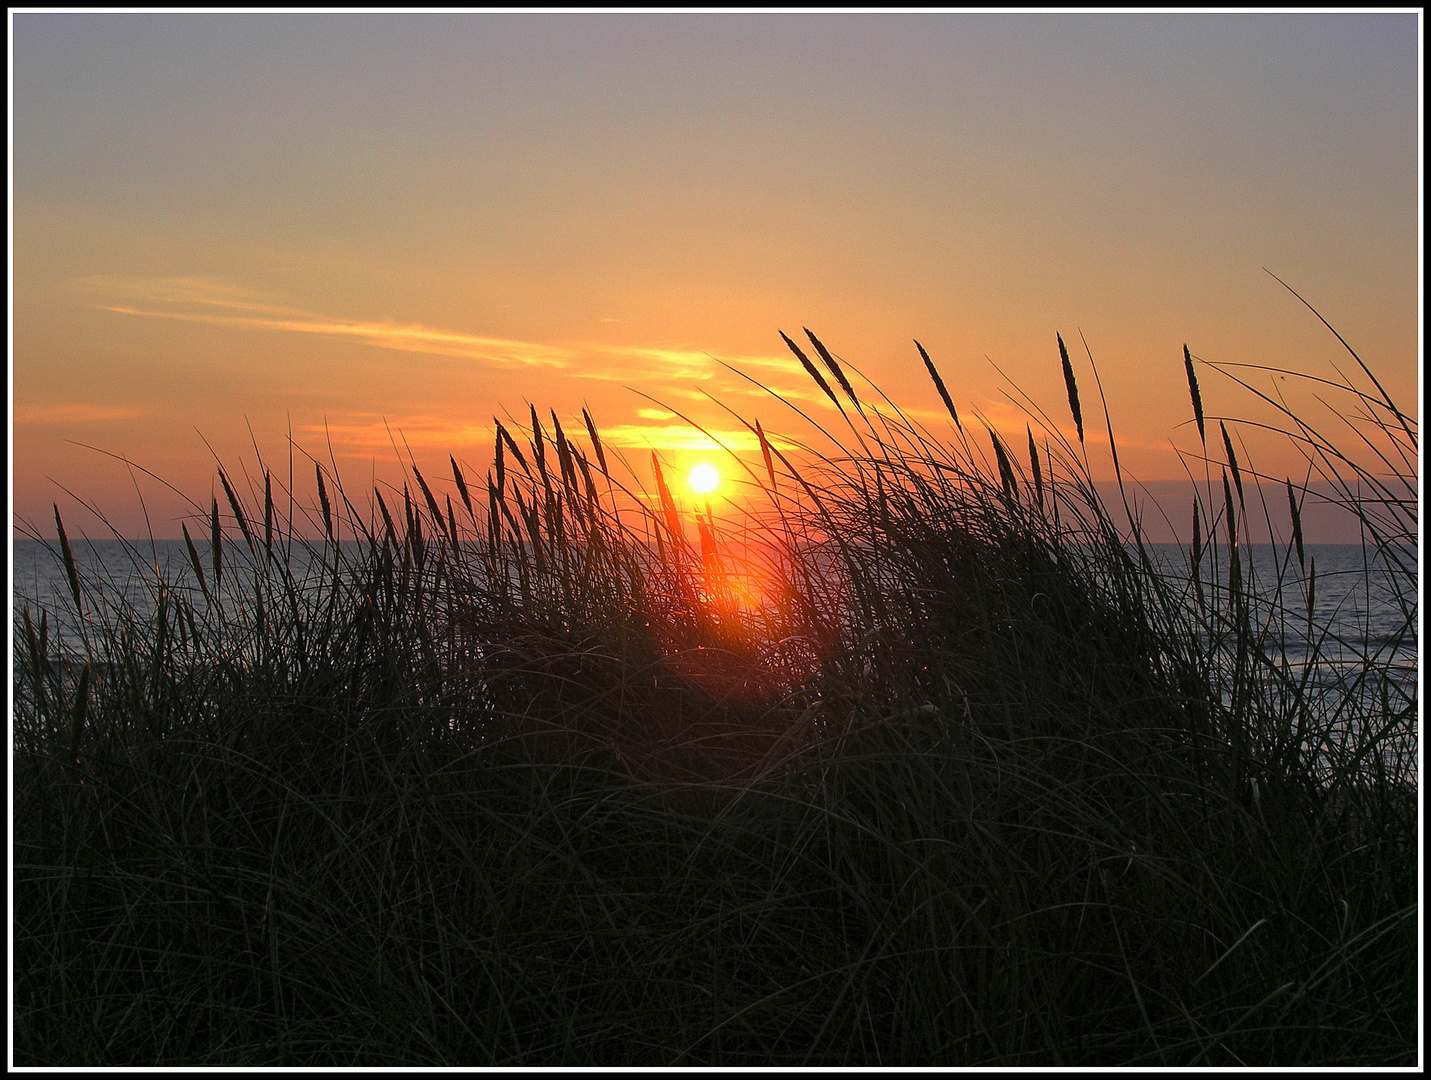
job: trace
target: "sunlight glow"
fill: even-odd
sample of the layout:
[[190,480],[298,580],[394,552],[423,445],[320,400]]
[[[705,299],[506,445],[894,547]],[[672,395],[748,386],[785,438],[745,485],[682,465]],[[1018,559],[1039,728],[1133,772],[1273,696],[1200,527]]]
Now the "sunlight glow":
[[719,474],[715,467],[707,463],[702,463],[695,466],[689,474],[689,483],[691,488],[698,493],[711,493],[717,486],[720,479]]

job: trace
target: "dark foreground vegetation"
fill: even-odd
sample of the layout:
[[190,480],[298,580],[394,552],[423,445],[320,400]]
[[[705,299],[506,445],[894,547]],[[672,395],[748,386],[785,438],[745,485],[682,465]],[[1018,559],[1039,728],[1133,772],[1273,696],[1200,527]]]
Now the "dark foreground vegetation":
[[[1358,465],[1290,413],[1285,431],[1366,527],[1368,573],[1388,575],[1405,602],[1405,627],[1335,667],[1316,661],[1332,642],[1310,618],[1300,526],[1279,548],[1275,580],[1258,579],[1239,544],[1258,475],[1198,400],[1192,357],[1186,364],[1204,447],[1187,574],[1158,567],[1135,529],[1120,533],[1090,484],[1074,366],[1062,355],[1078,436],[1064,441],[1047,420],[1016,449],[956,410],[929,363],[952,425],[937,438],[877,398],[811,336],[799,359],[844,413],[843,453],[799,453],[757,431],[744,482],[756,508],[739,523],[683,513],[657,469],[650,499],[627,498],[635,482],[587,419],[579,440],[557,423],[499,430],[495,469],[482,481],[424,477],[359,509],[326,465],[308,519],[269,470],[243,489],[225,472],[184,583],[148,575],[148,603],[126,604],[112,582],[80,576],[61,523],[55,548],[85,642],[57,642],[57,613],[25,609],[14,634],[14,1059],[19,1065],[1413,1064],[1418,1040],[1416,688],[1396,668],[1416,646],[1416,424],[1378,391],[1341,387],[1377,467]],[[1314,641],[1307,666],[1282,644],[1294,627]],[[1294,524],[1307,485],[1287,482]]]

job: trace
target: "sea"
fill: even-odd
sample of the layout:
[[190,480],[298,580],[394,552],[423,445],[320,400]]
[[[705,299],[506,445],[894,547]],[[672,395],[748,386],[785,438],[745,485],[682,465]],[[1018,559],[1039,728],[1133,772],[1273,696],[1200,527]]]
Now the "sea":
[[[1361,544],[1308,544],[1301,560],[1285,545],[1259,544],[1242,547],[1244,570],[1272,601],[1279,593],[1287,613],[1284,643],[1289,659],[1304,660],[1311,656],[1306,601],[1311,600],[1310,624],[1324,654],[1379,653],[1414,671],[1418,657],[1416,552],[1403,549],[1396,556],[1411,573],[1390,573],[1383,559],[1368,554]],[[72,547],[81,580],[101,583],[101,593],[111,605],[121,599],[140,615],[153,611],[155,572],[172,592],[188,593],[196,603],[203,600],[184,541],[78,540]],[[77,644],[69,585],[57,541],[15,539],[11,586],[15,622],[26,605],[37,620],[42,609],[48,613],[51,641]],[[1187,579],[1189,550],[1180,544],[1148,545],[1154,562],[1176,578]],[[252,586],[252,574],[226,560],[224,589],[246,597]],[[1204,555],[1201,576],[1209,588],[1228,579],[1225,546],[1220,561]],[[211,574],[211,552],[206,540],[193,545],[207,576]],[[306,549],[295,544],[292,564],[301,579],[305,570]],[[236,549],[225,545],[229,561]]]
[[[1415,549],[1399,549],[1389,556],[1404,569],[1394,572],[1386,559],[1357,544],[1307,544],[1301,559],[1287,545],[1259,544],[1241,548],[1242,574],[1259,590],[1255,613],[1275,642],[1270,652],[1298,676],[1310,666],[1309,682],[1331,694],[1390,693],[1395,703],[1419,702],[1419,580]],[[197,608],[204,604],[185,541],[79,541],[71,549],[90,604],[127,607],[140,617],[154,610],[156,572],[172,593],[188,593]],[[80,638],[58,542],[16,539],[12,567],[12,625],[16,635],[22,633],[22,610],[28,608],[35,623],[46,612],[50,653],[57,659],[77,659]],[[1148,545],[1153,562],[1187,590],[1190,554],[1185,545]],[[253,576],[240,565],[225,562],[222,591],[235,603],[246,603],[252,595]],[[1228,579],[1226,546],[1204,555],[1200,570],[1208,595]],[[297,579],[319,572],[305,548],[295,545],[290,563]],[[194,549],[212,586],[211,553],[207,541],[196,541]],[[248,553],[225,544],[226,560]],[[1378,672],[1379,680],[1359,679],[1359,672]]]

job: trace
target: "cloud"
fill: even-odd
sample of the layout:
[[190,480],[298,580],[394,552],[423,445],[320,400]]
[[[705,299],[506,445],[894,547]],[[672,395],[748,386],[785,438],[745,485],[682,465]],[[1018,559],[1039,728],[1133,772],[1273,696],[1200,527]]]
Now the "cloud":
[[14,424],[31,424],[35,425],[52,424],[91,423],[126,420],[153,415],[150,411],[116,406],[104,406],[81,403],[69,403],[49,406],[15,406],[12,415]]
[[568,367],[575,359],[571,351],[557,347],[436,329],[420,325],[327,319],[307,313],[285,318],[221,315],[193,312],[147,310],[127,305],[95,305],[114,313],[250,329],[286,331],[352,338],[369,345],[391,350],[441,355],[484,362],[498,367],[541,367],[561,369]]
[[[270,296],[218,279],[199,277],[142,278],[100,275],[74,280],[71,287],[96,298],[95,308],[126,316],[165,319],[245,330],[297,333],[343,338],[381,349],[451,357],[505,369],[533,368],[560,371],[572,378],[624,383],[702,383],[732,391],[741,381],[708,353],[678,346],[597,344],[586,342],[546,343],[508,339],[412,323],[344,318],[273,303]],[[773,368],[789,374],[796,361],[762,356],[738,357],[738,365]]]
[[[602,442],[625,448],[709,452],[724,449],[734,451],[759,451],[759,441],[754,433],[744,428],[734,429],[707,428],[705,432],[689,424],[637,425],[626,424],[600,428]],[[773,444],[783,449],[788,448],[789,444],[775,436],[769,435]]]
[[496,430],[492,424],[477,424],[429,416],[408,416],[388,417],[367,413],[347,415],[336,422],[303,425],[299,429],[305,436],[322,441],[331,441],[334,447],[370,456],[377,451],[391,452],[395,444],[399,448],[453,450],[468,446],[490,447]]
[[[1028,428],[1032,427],[1035,440],[1041,447],[1046,439],[1052,443],[1055,439],[1034,422],[1020,406],[1006,399],[986,397],[966,412],[961,406],[960,413],[968,429],[970,418],[993,429],[1006,441],[1022,447],[1026,446]],[[1172,449],[1166,440],[1131,437],[1122,429],[1116,433],[1119,451],[1138,450],[1168,454]],[[1071,445],[1079,445],[1076,428],[1066,409],[1055,408],[1050,411],[1055,430]],[[1109,441],[1107,429],[1092,417],[1085,414],[1085,445],[1108,447]]]
[[194,276],[182,276],[151,278],[117,275],[94,275],[70,281],[70,286],[80,292],[99,296],[170,305],[192,305],[233,309],[274,314],[301,314],[294,309],[278,307],[264,301],[266,295],[223,279]]
[[[346,415],[324,424],[306,424],[298,429],[307,444],[331,444],[338,457],[365,459],[392,456],[395,446],[400,459],[410,450],[421,456],[424,452],[461,453],[468,447],[477,451],[480,457],[491,449],[496,430],[492,423],[476,424],[431,416],[384,416],[363,413]],[[743,428],[709,428],[705,432],[691,424],[667,423],[601,425],[598,432],[604,445],[617,451],[633,449],[683,453],[760,452],[757,436]],[[785,452],[795,445],[774,433],[766,433],[772,444]],[[579,444],[586,443],[579,425],[572,426],[568,437]],[[511,433],[523,443],[523,427],[519,424]],[[657,413],[661,410],[643,409],[641,413]]]
[[621,346],[585,344],[574,348],[583,358],[582,370],[572,373],[578,377],[610,382],[647,382],[654,379],[664,380],[708,382],[720,373],[719,363],[708,354],[687,349],[644,346]]

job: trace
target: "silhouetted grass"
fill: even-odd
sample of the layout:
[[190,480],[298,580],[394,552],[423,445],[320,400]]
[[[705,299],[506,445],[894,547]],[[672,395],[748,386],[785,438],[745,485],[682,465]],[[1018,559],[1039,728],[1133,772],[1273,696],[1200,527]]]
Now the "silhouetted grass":
[[[1331,641],[1311,614],[1298,507],[1310,488],[1286,481],[1296,533],[1281,546],[1276,580],[1258,580],[1240,538],[1251,507],[1226,427],[1222,461],[1208,459],[1186,569],[1159,566],[1136,528],[1121,532],[1091,485],[1074,364],[1057,341],[1079,439],[1075,448],[1040,413],[1030,417],[1027,469],[993,431],[962,425],[932,359],[918,349],[956,426],[938,437],[854,388],[843,365],[807,330],[843,401],[792,339],[785,340],[844,416],[846,449],[792,458],[759,426],[743,521],[683,515],[657,465],[647,498],[585,414],[586,445],[532,411],[530,434],[499,425],[493,470],[478,483],[453,460],[451,488],[419,473],[360,512],[334,470],[315,466],[319,505],[295,521],[293,492],[265,467],[247,498],[222,470],[204,553],[184,530],[192,579],[161,581],[135,546],[149,602],[127,604],[113,582],[81,576],[57,509],[59,549],[82,637],[51,638],[56,613],[24,610],[14,653],[14,1048],[16,1063],[60,1065],[1411,1064],[1418,1044],[1416,691],[1396,667],[1416,646],[1416,425],[1387,399],[1344,384],[1379,467],[1362,466],[1288,411],[1286,432],[1366,527],[1367,574],[1386,574],[1407,605],[1403,630],[1335,667],[1317,662]],[[1305,666],[1283,644],[1289,626],[1321,642]],[[1200,435],[1204,420],[1192,354],[1184,355]]]

